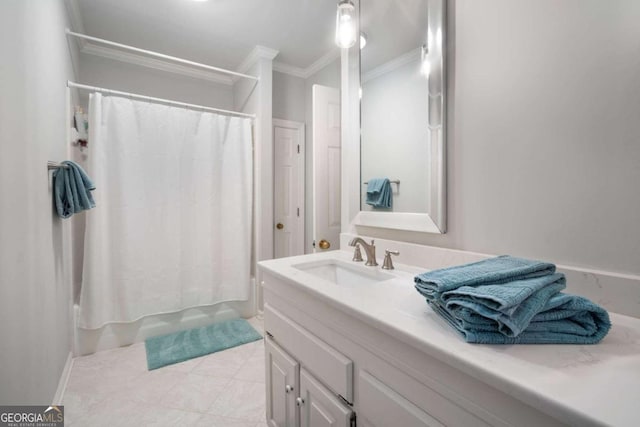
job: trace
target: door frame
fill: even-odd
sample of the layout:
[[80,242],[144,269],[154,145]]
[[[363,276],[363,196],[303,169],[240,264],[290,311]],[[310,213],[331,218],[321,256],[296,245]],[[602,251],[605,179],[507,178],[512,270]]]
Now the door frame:
[[[275,118],[272,121],[272,133],[274,144],[273,169],[274,173],[273,177],[274,187],[274,202],[273,206],[274,212],[274,224],[271,226],[275,227],[275,194],[277,190],[275,187],[275,163],[276,159],[275,144],[275,128],[278,127],[294,129],[298,132],[301,137],[299,145],[300,149],[298,159],[297,194],[300,211],[296,227],[297,238],[294,253],[289,255],[290,256],[305,254],[305,234],[306,216],[305,203],[306,175],[306,163],[305,159],[306,153],[306,144],[305,123]],[[273,249],[275,254],[275,233],[274,235]]]

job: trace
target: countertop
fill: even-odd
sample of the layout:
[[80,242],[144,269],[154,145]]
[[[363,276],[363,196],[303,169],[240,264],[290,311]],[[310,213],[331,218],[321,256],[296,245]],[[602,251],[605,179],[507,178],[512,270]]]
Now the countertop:
[[[331,251],[321,253],[259,262],[260,267],[275,276],[289,281],[333,306],[373,326],[390,334],[436,358],[516,398],[565,422],[576,425],[638,425],[638,406],[640,402],[640,319],[609,313],[613,326],[607,336],[598,345],[488,345],[468,344],[445,322],[428,307],[423,297],[413,287],[413,276],[424,269],[398,264],[391,273],[395,278],[384,282],[356,287],[339,286],[293,267],[306,262],[333,259],[351,262],[352,253],[344,251]],[[374,269],[357,264],[359,268]]]

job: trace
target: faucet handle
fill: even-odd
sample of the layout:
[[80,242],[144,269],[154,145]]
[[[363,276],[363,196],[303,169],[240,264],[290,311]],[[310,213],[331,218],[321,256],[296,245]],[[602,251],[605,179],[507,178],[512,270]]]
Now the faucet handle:
[[352,261],[357,262],[362,262],[363,260],[360,248],[360,246],[356,244],[355,247],[354,254],[352,260]]
[[382,269],[388,270],[392,270],[394,269],[393,262],[391,256],[392,255],[396,256],[400,254],[400,252],[398,251],[392,251],[387,249],[386,251],[385,249],[385,255],[382,267]]

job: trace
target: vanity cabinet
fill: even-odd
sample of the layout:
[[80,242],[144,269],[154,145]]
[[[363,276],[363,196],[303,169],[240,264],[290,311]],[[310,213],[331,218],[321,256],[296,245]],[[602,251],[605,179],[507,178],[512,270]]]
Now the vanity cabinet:
[[[281,337],[297,355],[321,372],[328,373],[337,366],[350,366],[351,362],[270,307],[265,307],[265,314],[271,329],[266,329],[267,335],[265,343],[266,363],[267,420],[269,427],[349,427],[354,425],[354,413],[347,401],[336,392],[330,389],[317,379],[291,354],[279,345],[277,340]],[[343,368],[338,374],[334,371],[326,378],[336,387],[347,391],[346,382],[352,378]],[[295,340],[300,346],[292,345]],[[345,378],[338,378],[344,373]]]
[[302,287],[297,283],[272,274],[263,268],[264,309],[267,361],[267,416],[269,426],[298,426],[309,427],[332,426],[352,426],[383,427],[393,426],[412,427],[467,426],[558,426],[567,424],[505,393],[431,356],[400,338],[399,334],[375,326],[375,312],[367,319],[339,309],[340,304]]

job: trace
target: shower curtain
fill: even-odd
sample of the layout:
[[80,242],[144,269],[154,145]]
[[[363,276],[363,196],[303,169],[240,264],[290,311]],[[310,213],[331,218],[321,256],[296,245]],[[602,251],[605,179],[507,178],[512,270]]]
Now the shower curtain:
[[226,116],[93,93],[90,99],[88,171],[96,183],[95,198],[98,206],[87,215],[79,323],[80,328],[95,329],[112,322],[131,322],[148,315],[178,311],[186,308],[228,301],[248,300],[250,293],[251,233],[252,227],[252,155],[250,119]]

